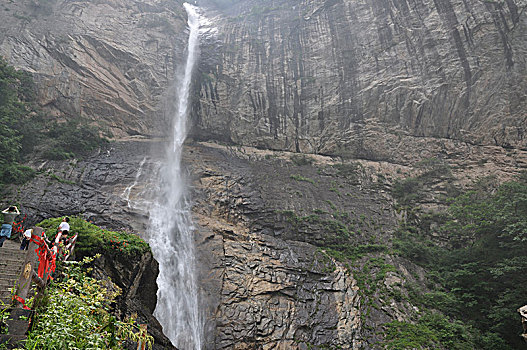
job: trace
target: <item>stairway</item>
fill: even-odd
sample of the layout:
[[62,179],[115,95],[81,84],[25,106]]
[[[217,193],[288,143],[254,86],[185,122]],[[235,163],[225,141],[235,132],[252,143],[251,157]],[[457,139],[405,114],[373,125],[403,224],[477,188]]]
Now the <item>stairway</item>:
[[0,299],[7,307],[11,302],[11,290],[19,278],[22,271],[27,251],[21,251],[17,243],[7,240],[0,249]]
[[19,341],[26,339],[26,334],[28,327],[28,320],[32,314],[32,311],[19,308],[15,309],[8,308],[12,298],[12,294],[11,290],[20,277],[27,252],[28,251],[21,251],[18,243],[7,240],[0,249],[0,299],[3,304],[1,309],[10,314],[9,320],[7,321],[9,334],[0,334],[0,343],[5,343],[8,349],[16,348]]

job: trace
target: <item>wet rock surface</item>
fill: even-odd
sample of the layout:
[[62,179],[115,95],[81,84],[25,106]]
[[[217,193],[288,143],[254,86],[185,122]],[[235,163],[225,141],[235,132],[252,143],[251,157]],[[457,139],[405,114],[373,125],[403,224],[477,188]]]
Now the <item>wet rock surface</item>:
[[[176,349],[167,338],[163,334],[162,327],[153,315],[157,300],[156,294],[157,290],[156,279],[159,272],[157,263],[150,252],[142,256],[136,257],[130,260],[122,261],[114,256],[110,256],[104,255],[95,260],[95,276],[99,279],[109,279],[121,289],[122,293],[118,298],[116,302],[117,306],[117,315],[123,319],[134,314],[137,318],[137,324],[146,324],[150,335],[154,336],[154,350],[161,350]],[[131,344],[129,349],[136,349],[137,344]]]
[[38,85],[38,101],[49,114],[60,119],[68,119],[81,116],[97,124],[115,137],[143,134],[151,135],[159,132],[167,122],[165,113],[173,108],[165,97],[173,94],[170,87],[186,44],[186,14],[181,5],[174,1],[144,1],[110,0],[106,1],[25,0],[3,2],[0,8],[0,54],[6,58],[11,65],[31,72]]
[[[206,323],[204,335],[207,349],[266,349],[279,348],[306,349],[316,345],[339,346],[352,349],[371,348],[373,343],[382,339],[375,330],[383,323],[394,319],[403,320],[414,309],[411,304],[387,299],[386,295],[372,294],[381,306],[366,315],[364,290],[359,285],[361,266],[369,263],[359,258],[353,266],[335,260],[328,249],[340,249],[345,246],[366,248],[374,256],[380,256],[389,246],[395,229],[406,213],[395,210],[391,187],[396,180],[421,174],[425,169],[394,163],[311,155],[190,141],[185,145],[184,162],[191,186],[200,282],[200,300]],[[116,142],[85,159],[62,162],[36,162],[32,165],[41,171],[34,180],[12,192],[6,201],[21,203],[31,223],[47,217],[76,214],[110,229],[133,231],[147,238],[149,203],[157,185],[155,179],[162,164],[164,141],[139,139],[134,141]],[[439,172],[431,187],[422,192],[422,206],[440,207],[450,182],[461,188],[470,179],[493,174],[505,180],[518,171],[523,154],[502,152],[500,148],[480,148],[463,156],[455,152],[450,155],[450,172]],[[122,313],[139,312],[149,323],[149,329],[160,337],[160,327],[151,315],[155,300],[155,263],[146,256],[130,268],[126,262],[101,263],[102,269],[125,290],[120,308]],[[385,261],[397,268],[379,283],[398,290],[401,279],[415,282],[415,274],[423,274],[405,260],[384,256]]]
[[[386,160],[416,153],[421,149],[405,149],[404,145],[417,137],[434,142],[438,138],[480,145],[495,145],[510,148],[526,148],[525,92],[518,87],[525,85],[526,74],[525,65],[526,1],[493,2],[439,0],[414,2],[400,1],[386,2],[374,0],[358,2],[346,0],[270,1],[263,4],[258,1],[222,1],[201,0],[217,28],[217,36],[203,44],[199,93],[194,115],[197,134],[228,142],[265,148]],[[432,150],[424,141],[424,150]],[[215,6],[227,3],[233,6]]]
[[[367,290],[361,270],[383,259],[382,264],[394,266],[378,283],[382,288],[404,294],[400,281],[423,282],[423,272],[402,259],[381,254],[387,249],[397,224],[409,214],[396,208],[392,191],[395,181],[416,176],[433,176],[419,195],[419,206],[428,210],[444,206],[445,198],[480,178],[491,176],[499,183],[527,168],[525,99],[526,1],[493,2],[444,0],[408,2],[350,1],[346,0],[266,1],[247,0],[223,10],[214,7],[218,1],[200,0],[211,22],[202,40],[200,67],[195,75],[192,140],[186,144],[184,158],[191,186],[199,262],[200,298],[206,323],[204,333],[206,349],[309,349],[319,345],[346,349],[375,348],[382,322],[407,319],[414,306]],[[79,215],[109,229],[133,231],[147,238],[149,205],[163,159],[163,141],[147,137],[166,134],[169,116],[173,109],[172,88],[186,46],[185,17],[179,2],[156,0],[47,1],[25,0],[0,4],[0,52],[11,64],[34,73],[40,105],[59,120],[81,115],[108,129],[119,139],[87,158],[62,161],[31,160],[30,166],[39,171],[34,180],[4,195],[4,204],[20,203],[30,225],[50,216]],[[157,266],[149,255],[131,265],[104,257],[98,262],[102,276],[109,276],[126,290],[118,308],[122,314],[138,311],[161,348],[169,345],[153,315]],[[345,246],[367,249],[376,261],[354,256],[354,266],[336,260],[331,252]],[[378,302],[379,308],[367,308],[370,300]]]
[[[148,219],[148,208],[132,206],[136,203],[143,205],[149,201],[144,196],[151,193],[144,188],[151,185],[152,173],[159,167],[158,160],[150,154],[160,154],[156,150],[157,144],[144,141],[115,142],[83,160],[57,161],[37,161],[31,165],[39,171],[33,180],[7,194],[6,203],[22,203],[22,213],[28,215],[24,225],[29,227],[46,218],[68,215],[78,215],[103,228],[133,232],[145,238]],[[156,279],[159,272],[158,264],[150,252],[125,261],[116,256],[104,255],[95,261],[95,273],[98,278],[111,280],[123,291],[116,303],[117,315],[124,318],[136,313],[138,323],[147,324],[149,333],[156,339],[154,349],[175,349],[163,333],[161,326],[153,315],[157,300],[157,290]],[[140,174],[146,175],[147,181]],[[71,231],[75,232],[74,225]]]

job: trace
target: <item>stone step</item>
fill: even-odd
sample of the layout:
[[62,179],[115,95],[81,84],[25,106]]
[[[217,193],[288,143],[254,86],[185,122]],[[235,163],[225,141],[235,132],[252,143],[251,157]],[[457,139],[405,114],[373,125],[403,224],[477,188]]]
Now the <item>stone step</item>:
[[15,259],[7,257],[8,258],[2,258],[1,255],[2,261],[0,261],[0,268],[8,267],[13,266],[19,266],[26,260],[22,259]]
[[0,264],[0,268],[4,269],[9,268],[20,268],[23,264],[25,260],[19,259],[8,258],[2,259],[1,255],[0,258],[2,261]]
[[17,281],[16,279],[4,279],[0,278],[0,291],[10,290],[13,287]]
[[1,269],[0,267],[0,278],[4,277],[5,278],[9,277],[9,278],[13,277],[17,278],[21,274],[22,270],[21,268],[11,268]]
[[26,257],[25,255],[23,256],[18,256],[7,254],[1,254],[0,252],[0,258],[2,262],[3,265],[5,265],[9,262],[15,261],[21,263],[25,261]]
[[21,266],[20,268],[12,269],[7,269],[3,271],[0,270],[0,279],[4,279],[17,278],[21,275],[22,271],[22,270]]
[[9,239],[5,241],[2,247],[0,247],[0,249],[6,249],[4,248],[13,249],[19,249],[20,247],[20,241],[17,239],[12,239],[14,240]]
[[20,265],[25,261],[25,257],[21,258],[13,257],[14,256],[9,256],[1,255],[0,253],[0,266],[15,266]]
[[16,271],[11,271],[13,272],[8,272],[0,273],[0,280],[11,281],[16,281],[19,279],[20,275],[21,274]]
[[8,260],[24,261],[26,256],[26,254],[22,254],[15,252],[4,252],[3,253],[2,248],[0,248],[0,257],[2,258],[1,260],[2,262],[7,259]]
[[16,248],[12,248],[0,247],[0,255],[6,255],[25,256],[27,253],[27,251],[18,249]]
[[0,300],[5,304],[3,305],[8,305],[11,303],[12,299],[12,295],[10,291],[0,291]]

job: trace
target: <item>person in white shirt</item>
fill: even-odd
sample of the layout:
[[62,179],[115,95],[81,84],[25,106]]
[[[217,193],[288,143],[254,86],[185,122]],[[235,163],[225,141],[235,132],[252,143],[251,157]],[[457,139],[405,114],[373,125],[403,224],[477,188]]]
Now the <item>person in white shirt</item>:
[[59,226],[58,229],[59,232],[62,232],[63,235],[67,235],[69,234],[70,226],[68,222],[69,222],[69,217],[64,217],[63,220]]

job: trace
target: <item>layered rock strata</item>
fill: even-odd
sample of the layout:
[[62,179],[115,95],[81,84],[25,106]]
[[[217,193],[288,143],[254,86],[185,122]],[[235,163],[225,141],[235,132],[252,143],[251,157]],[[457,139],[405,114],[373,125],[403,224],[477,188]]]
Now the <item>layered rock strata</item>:
[[[296,1],[276,0],[267,2],[202,0],[203,5],[215,10],[209,13],[218,29],[216,40],[203,47],[198,103],[195,108],[196,134],[238,144],[308,153],[320,153],[381,160],[391,160],[420,151],[404,147],[411,139],[424,138],[433,142],[463,141],[471,145],[489,145],[526,149],[526,76],[526,1],[512,0],[503,2],[468,0],[381,1],[317,0]],[[423,141],[425,151],[438,152],[435,148]]]
[[62,120],[80,117],[90,120],[115,137],[143,134],[152,135],[160,132],[168,121],[165,114],[172,108],[165,98],[173,81],[186,44],[186,15],[181,5],[174,1],[151,0],[145,1],[112,0],[100,1],[39,0],[5,1],[0,6],[0,54],[16,67],[33,73],[38,86],[38,101],[45,109],[48,115]]

